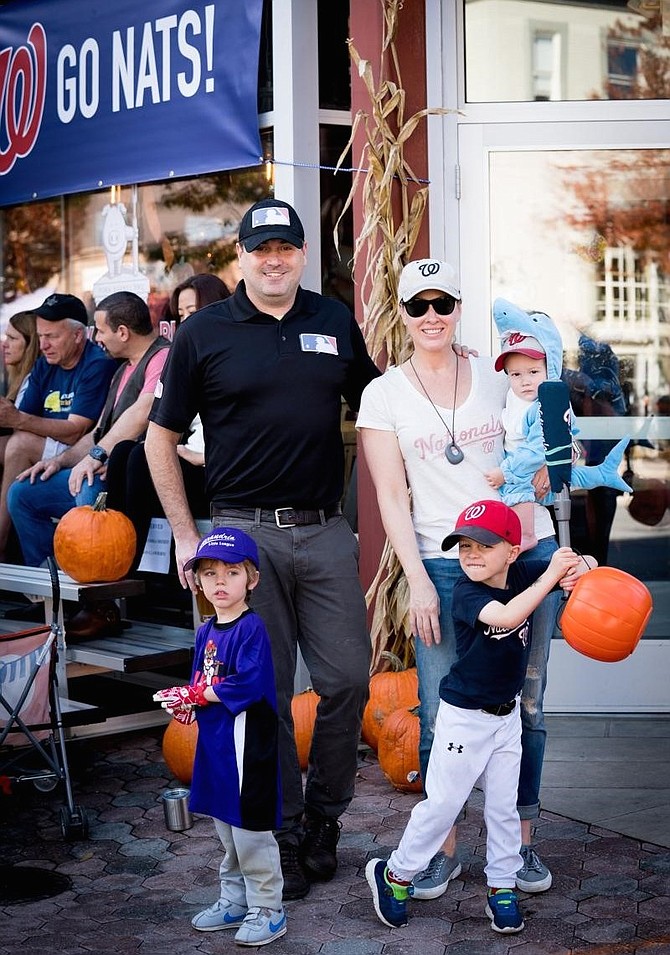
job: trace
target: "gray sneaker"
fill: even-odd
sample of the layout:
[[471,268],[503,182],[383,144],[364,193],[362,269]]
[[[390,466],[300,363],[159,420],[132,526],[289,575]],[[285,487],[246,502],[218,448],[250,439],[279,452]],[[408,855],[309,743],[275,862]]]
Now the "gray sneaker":
[[425,900],[438,898],[445,892],[450,881],[456,878],[461,874],[462,868],[457,858],[448,857],[443,851],[438,851],[431,860],[427,868],[415,876],[412,882],[414,899]]
[[196,930],[206,932],[237,928],[241,926],[247,914],[247,907],[224,899],[219,899],[213,905],[194,916],[191,923]]
[[238,945],[247,946],[262,946],[268,944],[284,935],[287,930],[287,922],[284,910],[273,910],[263,907],[251,907],[248,912],[241,926],[235,936],[235,941]]
[[540,893],[549,889],[552,884],[552,875],[549,869],[540,859],[538,855],[530,845],[522,845],[520,851],[523,862],[522,868],[516,872],[516,885],[519,890],[528,893]]

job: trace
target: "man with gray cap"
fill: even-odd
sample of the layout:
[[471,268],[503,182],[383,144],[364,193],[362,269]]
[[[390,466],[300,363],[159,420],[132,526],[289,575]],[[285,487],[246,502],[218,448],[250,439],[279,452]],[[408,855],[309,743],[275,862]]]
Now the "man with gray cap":
[[7,513],[6,498],[7,490],[18,474],[40,460],[53,457],[65,448],[73,444],[94,427],[102,409],[116,364],[87,335],[88,315],[84,303],[74,295],[53,293],[32,313],[36,315],[36,327],[42,354],[34,366],[20,411],[6,398],[0,398],[0,425],[14,430],[5,449],[2,488],[0,502],[0,559],[4,559],[11,522]]
[[[152,476],[174,534],[178,570],[185,586],[184,563],[193,553],[200,538],[187,505],[176,450],[180,435],[199,411],[204,425],[207,487],[214,525],[237,526],[255,539],[260,553],[261,581],[253,596],[253,608],[264,620],[270,633],[278,697],[280,758],[283,792],[283,820],[278,835],[286,900],[306,896],[310,882],[334,876],[341,816],[353,796],[361,718],[368,694],[370,647],[365,604],[358,576],[358,544],[340,509],[343,486],[343,448],[340,426],[342,397],[356,411],[364,386],[380,373],[368,355],[363,337],[347,306],[300,287],[307,251],[301,219],[287,202],[266,198],[250,208],[240,224],[237,252],[242,279],[232,296],[197,313],[178,328],[151,415],[145,448]],[[290,711],[298,645],[309,670],[314,689],[320,696],[304,794]]]

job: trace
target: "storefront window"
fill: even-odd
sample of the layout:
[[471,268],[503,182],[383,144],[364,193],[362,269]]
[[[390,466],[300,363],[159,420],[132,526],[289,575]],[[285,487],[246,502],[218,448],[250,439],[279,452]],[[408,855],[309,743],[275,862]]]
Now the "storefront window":
[[102,243],[102,231],[107,208],[113,207],[123,218],[127,232],[126,246],[121,268],[131,270],[135,261],[149,282],[149,303],[155,322],[163,318],[171,290],[192,273],[207,271],[218,275],[233,290],[238,280],[235,247],[239,222],[246,209],[258,199],[271,194],[271,184],[264,166],[200,176],[195,178],[133,186],[120,186],[92,193],[70,195],[46,202],[0,209],[1,251],[4,282],[0,319],[0,333],[4,333],[10,314],[40,304],[51,290],[66,291],[80,296],[93,313],[93,285],[109,271]]
[[670,71],[667,64],[670,51],[670,26],[667,5],[658,0],[641,3],[630,0],[585,0],[578,2],[553,0],[465,0],[466,102],[497,102],[635,99],[639,101],[670,98]]

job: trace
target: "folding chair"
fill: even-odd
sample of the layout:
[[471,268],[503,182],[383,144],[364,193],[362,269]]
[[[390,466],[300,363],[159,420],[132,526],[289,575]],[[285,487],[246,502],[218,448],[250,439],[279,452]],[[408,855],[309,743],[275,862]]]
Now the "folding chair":
[[68,841],[88,838],[88,822],[84,811],[74,803],[58,689],[57,663],[60,632],[58,613],[60,601],[60,587],[55,561],[48,559],[53,592],[53,618],[50,628],[45,625],[17,633],[0,635],[0,783],[21,783],[29,781],[39,790],[45,792],[53,790],[61,781],[64,785],[66,801],[60,812],[61,832]]

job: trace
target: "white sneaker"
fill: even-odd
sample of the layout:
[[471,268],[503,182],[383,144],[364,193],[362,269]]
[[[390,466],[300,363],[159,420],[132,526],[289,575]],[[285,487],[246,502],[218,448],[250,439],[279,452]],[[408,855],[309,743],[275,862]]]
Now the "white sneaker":
[[249,946],[262,946],[268,944],[284,935],[287,930],[287,922],[284,910],[273,910],[263,907],[252,907],[248,912],[241,926],[235,936],[235,941],[238,945]]
[[213,905],[194,916],[191,922],[193,928],[199,931],[207,932],[227,929],[238,928],[242,925],[247,913],[246,907],[224,899],[219,899]]

